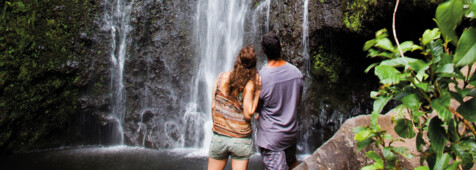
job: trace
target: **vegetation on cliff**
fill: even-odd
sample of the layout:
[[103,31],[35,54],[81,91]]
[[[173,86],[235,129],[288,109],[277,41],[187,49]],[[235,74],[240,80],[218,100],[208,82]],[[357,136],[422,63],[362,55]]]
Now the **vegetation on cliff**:
[[[425,162],[428,167],[422,166],[417,169],[471,169],[476,161],[476,132],[475,128],[476,116],[476,74],[471,74],[472,68],[476,62],[476,30],[471,22],[476,18],[476,1],[462,0],[450,0],[439,5],[434,18],[439,28],[427,29],[423,34],[418,45],[410,41],[393,44],[385,29],[378,31],[374,39],[365,42],[364,50],[368,52],[368,56],[382,58],[383,61],[370,65],[366,71],[373,69],[375,74],[380,80],[381,88],[370,95],[375,99],[372,112],[371,125],[354,129],[359,150],[375,143],[383,148],[380,154],[373,151],[367,152],[367,156],[375,160],[374,164],[363,167],[363,169],[400,169],[397,155],[408,157],[413,156],[405,152],[408,148],[392,146],[392,142],[400,141],[382,130],[377,121],[383,107],[392,99],[401,103],[393,109],[398,115],[394,118],[395,130],[401,138],[415,138],[417,149],[421,158],[421,165]],[[458,108],[450,104],[452,99],[459,104]],[[464,68],[469,69],[466,74],[460,71]],[[397,39],[394,31],[394,38]]]
[[87,27],[87,23],[92,23],[91,18],[94,13],[90,10],[95,6],[93,1],[85,0],[33,0],[29,1],[17,0],[8,0],[0,3],[0,101],[0,152],[26,149],[35,144],[35,148],[54,145],[63,138],[74,135],[64,135],[70,119],[78,111],[78,82],[81,78],[78,68],[79,57],[85,57],[84,44],[80,40],[80,31]]

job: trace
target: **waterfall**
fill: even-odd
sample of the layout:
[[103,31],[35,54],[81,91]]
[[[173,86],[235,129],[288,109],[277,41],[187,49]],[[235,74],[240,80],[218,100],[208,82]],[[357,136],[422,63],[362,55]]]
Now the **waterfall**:
[[197,42],[197,51],[199,58],[199,65],[194,78],[193,91],[191,98],[191,102],[187,108],[189,114],[198,114],[206,120],[203,130],[205,131],[205,137],[200,139],[203,143],[202,148],[208,148],[212,134],[211,129],[212,125],[211,114],[211,108],[212,92],[215,81],[219,73],[232,70],[233,63],[235,58],[243,44],[245,17],[248,9],[249,1],[235,0],[199,0],[197,9],[195,31],[195,35]]
[[131,28],[129,24],[131,8],[134,1],[118,0],[110,1],[106,0],[105,5],[105,13],[103,19],[104,22],[103,29],[110,30],[111,36],[110,46],[111,48],[111,56],[110,54],[111,62],[111,94],[110,92],[112,110],[110,114],[107,118],[110,123],[114,123],[113,129],[111,129],[110,138],[108,143],[113,144],[124,144],[124,133],[122,125],[123,124],[126,108],[125,106],[126,102],[123,80],[124,64],[126,56],[127,42],[127,36]]
[[308,49],[308,27],[308,0],[302,0],[304,1],[303,12],[303,25],[302,23],[303,35],[302,41],[303,49],[302,53],[304,60],[304,67],[305,73],[303,74],[308,74],[309,70],[309,61],[310,59]]

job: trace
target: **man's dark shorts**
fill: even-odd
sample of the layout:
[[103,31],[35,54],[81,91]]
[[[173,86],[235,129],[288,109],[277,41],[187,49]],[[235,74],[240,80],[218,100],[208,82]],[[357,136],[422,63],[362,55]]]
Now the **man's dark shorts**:
[[296,156],[296,146],[294,145],[281,151],[274,151],[263,148],[260,147],[261,152],[261,156],[266,169],[269,170],[288,170],[290,165],[292,165],[297,161]]

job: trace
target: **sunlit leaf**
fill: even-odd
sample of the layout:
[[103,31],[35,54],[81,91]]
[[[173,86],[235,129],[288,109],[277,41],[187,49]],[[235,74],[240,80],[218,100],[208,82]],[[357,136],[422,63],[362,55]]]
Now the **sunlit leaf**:
[[367,73],[373,68],[379,64],[380,63],[374,63],[370,65],[365,69],[365,71],[363,72]]
[[383,39],[378,39],[376,44],[375,45],[376,47],[386,50],[390,51],[394,51],[396,49],[393,46],[392,42],[387,38],[381,38]]
[[376,44],[376,40],[374,39],[370,40],[369,40],[364,44],[363,51],[367,51]]
[[382,83],[385,84],[396,84],[400,82],[400,71],[390,66],[384,65],[380,65],[375,68],[375,75],[377,75]]
[[469,29],[464,31],[459,41],[455,51],[454,60],[453,62],[456,63],[456,66],[461,66],[473,64],[476,60],[476,29],[472,28]]
[[448,165],[449,159],[450,161],[450,156],[446,153],[442,155],[436,158],[438,159],[436,161],[433,169],[436,170],[445,170],[445,169]]
[[419,108],[421,104],[419,100],[420,100],[418,96],[415,94],[409,94],[411,95],[406,95],[406,96],[401,99],[403,100],[401,100],[404,105],[408,108],[413,109],[415,110]]
[[439,157],[442,155],[445,144],[447,141],[446,135],[444,127],[442,127],[443,122],[437,117],[435,117],[431,119],[428,129],[428,136],[430,140],[431,144],[431,146],[436,153],[437,153],[437,157]]
[[463,15],[463,4],[462,0],[452,0],[443,3],[439,5],[436,11],[435,17],[439,28],[444,37],[447,37],[450,42],[456,45],[458,41],[458,39],[456,35],[455,30],[457,26],[461,22]]
[[393,148],[393,152],[394,151],[399,154],[403,156],[408,159],[414,158],[413,157],[413,155],[409,153],[407,153],[408,149],[409,148],[403,147],[395,147],[397,148]]
[[382,61],[380,64],[381,65],[385,65],[393,67],[405,67],[409,65],[409,63],[418,61],[418,59],[416,59],[408,57],[403,57],[405,58],[400,57],[399,58],[391,59]]
[[355,138],[354,139],[354,140],[359,141],[365,140],[366,139],[371,135],[372,131],[368,129],[364,130],[363,130],[356,134]]
[[450,74],[454,72],[454,64],[450,63],[452,64],[447,64],[442,67],[438,67],[436,71],[436,73],[446,73]]
[[433,30],[428,29],[424,32],[421,42],[422,40],[423,45],[425,45],[429,43],[431,41],[435,39],[441,38],[440,37],[441,33],[440,33],[438,28],[434,28]]
[[420,166],[414,169],[415,170],[430,170],[429,167],[425,166]]
[[385,159],[389,161],[393,161],[397,159],[397,156],[392,152],[392,148],[390,147],[384,147],[383,150],[383,155]]

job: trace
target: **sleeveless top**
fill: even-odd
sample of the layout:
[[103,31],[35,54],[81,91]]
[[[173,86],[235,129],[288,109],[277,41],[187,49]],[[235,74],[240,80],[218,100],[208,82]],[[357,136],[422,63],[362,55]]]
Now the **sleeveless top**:
[[244,116],[243,109],[243,100],[240,94],[240,98],[234,98],[225,94],[221,91],[219,87],[221,83],[222,77],[222,73],[220,73],[218,82],[215,93],[215,107],[212,111],[213,128],[212,129],[214,133],[225,136],[241,138],[250,136],[252,132],[251,122],[246,120]]

